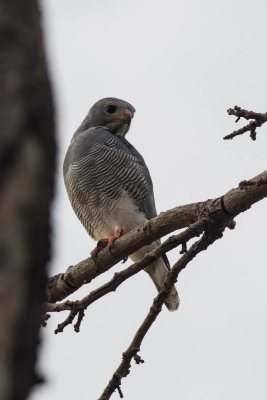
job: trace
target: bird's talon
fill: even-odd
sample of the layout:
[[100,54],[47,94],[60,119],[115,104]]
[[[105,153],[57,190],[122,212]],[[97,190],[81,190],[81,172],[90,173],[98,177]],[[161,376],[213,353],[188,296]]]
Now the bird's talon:
[[105,248],[108,244],[108,239],[104,238],[105,239],[102,239],[98,241],[96,246],[92,251],[90,254],[91,254],[92,259],[96,260],[97,255],[101,249]]
[[95,260],[96,260],[98,251],[99,250],[97,246],[96,248],[91,251],[90,254],[92,259]]
[[128,256],[127,256],[123,258],[122,262],[123,264],[128,260]]

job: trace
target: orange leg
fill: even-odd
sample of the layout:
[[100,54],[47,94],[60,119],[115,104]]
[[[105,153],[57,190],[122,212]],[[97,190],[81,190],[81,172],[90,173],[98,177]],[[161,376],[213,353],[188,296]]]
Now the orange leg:
[[114,235],[109,238],[108,241],[109,250],[113,248],[114,248],[114,241],[120,237],[124,234],[122,229],[118,228],[116,228],[115,231]]
[[90,252],[92,253],[90,253],[93,258],[96,257],[100,250],[104,248],[108,245],[108,240],[110,239],[106,238],[103,238],[105,239],[102,239],[97,242],[97,246]]
[[121,237],[124,233],[122,229],[116,227],[114,235],[108,238],[105,238],[98,241],[97,245],[93,250],[91,253],[92,258],[93,257],[96,257],[100,250],[108,246],[110,253],[113,247],[114,249],[114,242],[117,238]]

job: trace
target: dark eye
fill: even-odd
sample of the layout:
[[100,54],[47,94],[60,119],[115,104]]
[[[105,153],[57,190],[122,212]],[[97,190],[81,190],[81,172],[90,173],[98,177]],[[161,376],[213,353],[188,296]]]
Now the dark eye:
[[107,105],[106,107],[106,111],[111,114],[115,113],[117,108],[115,105]]

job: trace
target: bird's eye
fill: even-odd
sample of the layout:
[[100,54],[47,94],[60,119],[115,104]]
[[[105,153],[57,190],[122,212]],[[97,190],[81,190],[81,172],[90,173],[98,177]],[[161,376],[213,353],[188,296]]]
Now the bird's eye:
[[115,105],[107,105],[106,107],[106,111],[111,114],[115,113],[117,108]]

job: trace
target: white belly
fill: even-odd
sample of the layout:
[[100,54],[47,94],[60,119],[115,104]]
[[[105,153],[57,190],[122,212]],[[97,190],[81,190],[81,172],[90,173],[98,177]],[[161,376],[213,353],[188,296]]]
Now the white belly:
[[108,237],[112,236],[117,228],[123,229],[124,233],[128,232],[132,229],[146,222],[147,220],[144,215],[136,206],[131,198],[125,193],[118,201],[112,203],[111,206],[104,209],[101,214],[101,220],[94,229],[94,237],[98,240]]

